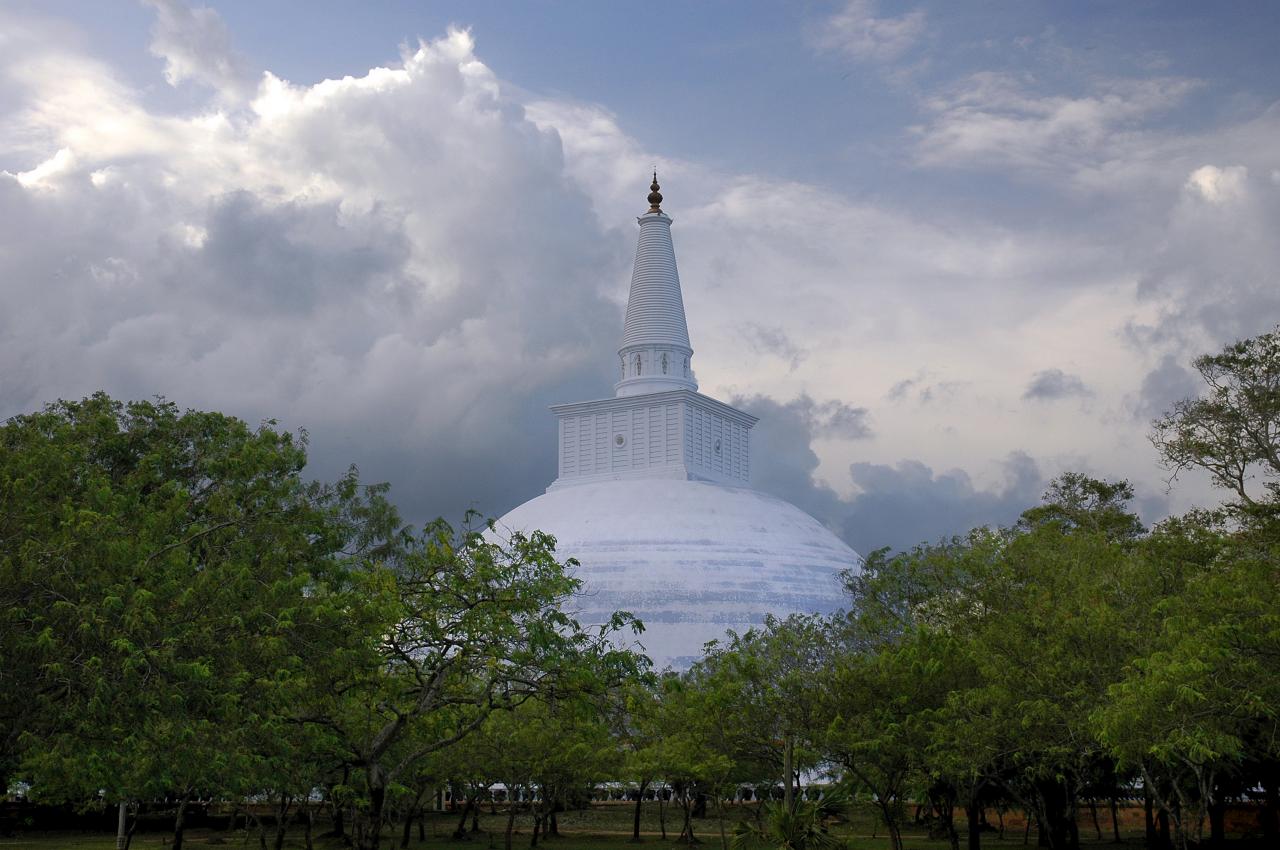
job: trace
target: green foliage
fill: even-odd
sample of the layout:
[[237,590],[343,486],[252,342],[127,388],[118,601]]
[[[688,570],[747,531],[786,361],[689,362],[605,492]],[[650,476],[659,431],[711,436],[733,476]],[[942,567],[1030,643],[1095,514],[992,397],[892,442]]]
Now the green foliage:
[[[1200,356],[1194,363],[1209,392],[1203,397],[1179,401],[1174,408],[1153,423],[1152,441],[1173,474],[1192,467],[1207,470],[1217,485],[1233,492],[1238,499],[1230,505],[1245,516],[1273,521],[1280,511],[1280,326],[1271,332],[1229,345],[1220,354]],[[1249,485],[1256,475],[1262,478],[1262,493]]]
[[305,672],[306,660],[294,638],[310,625],[308,592],[322,579],[333,544],[322,532],[331,490],[309,487],[299,477],[306,456],[302,442],[265,424],[256,430],[220,413],[180,412],[168,402],[122,404],[100,394],[80,402],[59,402],[36,414],[13,418],[0,429],[0,597],[5,627],[0,632],[0,717],[7,739],[39,793],[85,797],[103,788],[114,799],[205,789],[225,789],[254,769],[250,738],[289,681]]
[[735,830],[733,845],[738,848],[760,846],[782,850],[832,850],[845,846],[844,840],[832,832],[829,822],[846,814],[850,807],[850,799],[846,790],[837,788],[826,791],[815,800],[799,800],[792,806],[776,803],[767,804],[761,823],[739,822]]
[[545,534],[502,536],[469,518],[459,530],[439,520],[418,533],[402,526],[381,488],[361,487],[353,471],[330,487],[303,482],[304,440],[217,414],[179,411],[165,402],[123,404],[100,395],[8,421],[0,432],[0,769],[29,779],[47,800],[205,795],[278,800],[279,812],[323,786],[336,810],[354,816],[355,844],[377,849],[387,822],[414,816],[433,783],[449,782],[473,799],[496,781],[536,802],[506,812],[507,844],[517,816],[533,815],[536,835],[553,810],[607,779],[672,790],[683,815],[681,839],[694,843],[695,811],[712,804],[727,846],[725,801],[739,784],[785,788],[784,800],[736,829],[735,843],[800,849],[835,846],[828,826],[846,792],[811,802],[793,792],[800,778],[826,772],[877,810],[901,850],[906,802],[956,849],[955,809],[967,812],[969,850],[979,850],[983,812],[1015,806],[1033,815],[1049,848],[1075,848],[1079,800],[1141,791],[1151,797],[1180,847],[1222,829],[1226,801],[1262,788],[1264,841],[1280,838],[1280,599],[1280,329],[1195,362],[1209,389],[1155,422],[1154,442],[1172,469],[1204,468],[1234,496],[1228,505],[1168,519],[1148,532],[1130,508],[1130,484],[1064,473],[1011,529],[985,529],[895,555],[881,549],[847,577],[849,612],[829,618],[791,616],[710,645],[693,669],[653,680],[643,660],[614,648],[614,634],[640,625],[623,612],[595,629],[574,621],[562,604],[581,588]]

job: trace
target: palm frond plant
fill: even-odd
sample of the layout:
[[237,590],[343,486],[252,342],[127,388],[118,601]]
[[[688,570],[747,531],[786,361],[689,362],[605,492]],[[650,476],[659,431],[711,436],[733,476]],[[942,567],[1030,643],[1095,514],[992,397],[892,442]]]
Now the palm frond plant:
[[791,808],[781,802],[767,803],[764,808],[764,817],[757,823],[743,821],[736,827],[733,843],[735,848],[767,847],[776,850],[839,850],[845,846],[845,841],[832,833],[829,828],[830,821],[847,813],[851,802],[849,792],[843,786],[825,790],[816,800],[796,800]]

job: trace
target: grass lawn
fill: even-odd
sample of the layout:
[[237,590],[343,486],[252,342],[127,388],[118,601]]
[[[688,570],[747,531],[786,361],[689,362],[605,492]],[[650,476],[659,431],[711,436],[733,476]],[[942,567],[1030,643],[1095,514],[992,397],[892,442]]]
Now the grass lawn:
[[[560,836],[538,842],[548,850],[631,850],[631,804],[598,804],[589,808],[559,814]],[[415,850],[502,850],[506,816],[501,810],[494,815],[486,806],[480,818],[480,832],[470,835],[467,841],[456,841],[450,837],[458,821],[457,813],[434,813],[427,818],[425,842],[419,840],[416,825],[409,846]],[[0,838],[0,850],[13,848],[115,850],[114,835],[70,833],[32,833]],[[889,841],[870,809],[860,807],[854,811],[848,823],[838,826],[836,832],[847,841],[848,850],[889,850]],[[642,820],[643,843],[657,849],[683,850],[686,845],[675,842],[682,818],[678,809],[667,808],[668,841],[661,840],[658,805],[645,803]],[[258,850],[258,835],[241,830],[233,833],[194,829],[186,832],[185,846],[195,848],[221,846],[232,850]],[[947,840],[931,840],[917,827],[909,826],[904,831],[905,850],[950,850]],[[984,847],[1020,850],[1023,846],[1022,823],[1012,819],[1004,841],[992,833],[984,835]],[[720,850],[719,825],[714,815],[694,822],[694,831],[707,850]],[[155,831],[136,834],[131,847],[146,850],[167,846],[173,838],[169,833]],[[518,816],[512,850],[528,849],[532,830],[531,818]],[[726,818],[726,832],[732,837],[733,822],[750,814],[745,808],[731,808]],[[336,850],[346,846],[338,839],[315,839],[315,850]],[[293,828],[285,846],[291,850],[303,849],[301,828]],[[399,848],[400,830],[386,832],[382,847]],[[1142,835],[1125,825],[1126,843],[1140,846]],[[1083,844],[1094,844],[1092,825],[1081,824]],[[1097,844],[1098,848],[1116,846],[1106,841]],[[1029,847],[1035,847],[1035,835],[1031,835]],[[317,824],[317,832],[328,827]]]

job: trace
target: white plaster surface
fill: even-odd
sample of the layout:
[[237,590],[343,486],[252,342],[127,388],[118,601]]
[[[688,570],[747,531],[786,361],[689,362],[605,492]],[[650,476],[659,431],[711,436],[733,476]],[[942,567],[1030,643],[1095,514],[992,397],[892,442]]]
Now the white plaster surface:
[[647,628],[638,640],[658,667],[684,667],[701,655],[704,642],[723,637],[726,629],[741,631],[761,623],[766,614],[829,613],[845,605],[839,573],[860,564],[857,554],[813,518],[791,504],[749,488],[689,480],[655,478],[584,483],[554,489],[514,509],[499,521],[499,532],[540,530],[556,536],[558,557],[579,559],[576,575],[584,581],[583,593],[569,605],[584,623],[602,623],[614,610],[627,610],[639,617]]

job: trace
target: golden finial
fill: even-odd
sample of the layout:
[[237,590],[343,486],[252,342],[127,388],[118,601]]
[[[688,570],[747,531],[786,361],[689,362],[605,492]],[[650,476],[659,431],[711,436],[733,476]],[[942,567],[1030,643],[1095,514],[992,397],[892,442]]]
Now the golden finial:
[[653,181],[650,187],[651,190],[647,198],[650,205],[649,213],[657,212],[661,212],[660,205],[663,199],[657,179],[656,168],[653,173]]

